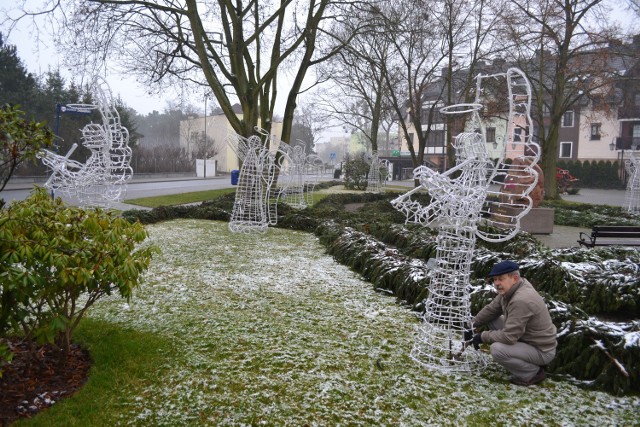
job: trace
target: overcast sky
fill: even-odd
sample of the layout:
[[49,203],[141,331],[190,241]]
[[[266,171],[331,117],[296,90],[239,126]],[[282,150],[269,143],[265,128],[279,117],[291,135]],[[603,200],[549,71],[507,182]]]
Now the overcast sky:
[[[52,43],[47,43],[45,39],[38,43],[34,43],[35,35],[29,32],[29,25],[25,22],[13,30],[6,42],[17,47],[18,54],[28,71],[39,75],[51,69],[55,71],[58,67],[68,84],[73,77],[73,73],[62,66],[62,61]],[[155,110],[162,112],[167,105],[167,101],[179,102],[180,96],[179,90],[175,93],[169,93],[162,97],[149,94],[142,85],[138,84],[134,78],[128,78],[120,74],[104,76],[111,87],[114,97],[120,95],[126,105],[134,109],[140,114],[147,114]],[[188,96],[182,94],[186,101],[191,103],[201,110],[204,110],[204,95],[192,94]],[[619,1],[613,0],[613,4],[617,4],[613,15],[622,21],[630,22],[631,14],[623,12]],[[283,114],[284,106],[277,106],[284,103],[279,101],[276,108],[276,114]],[[0,25],[0,31],[6,36],[6,28]],[[280,95],[288,92],[285,87],[279,90]],[[41,31],[40,36],[46,38],[46,31]],[[6,4],[0,9],[8,9]],[[77,84],[82,82],[76,79]]]
[[[73,73],[63,66],[61,58],[51,43],[44,42],[36,44],[32,43],[32,36],[27,29],[22,26],[13,30],[6,42],[16,46],[19,57],[29,72],[39,75],[48,71],[59,69],[68,83],[74,78]],[[143,86],[136,83],[134,79],[118,74],[112,74],[105,77],[110,86],[114,96],[120,95],[126,105],[134,109],[140,114],[146,115],[154,110],[161,112],[165,109],[167,100],[178,98],[174,95],[164,97],[149,95]],[[200,109],[204,110],[204,98],[202,97]],[[75,77],[76,83],[80,83],[79,78]],[[0,29],[6,36],[6,31]],[[195,99],[191,102],[196,103]]]

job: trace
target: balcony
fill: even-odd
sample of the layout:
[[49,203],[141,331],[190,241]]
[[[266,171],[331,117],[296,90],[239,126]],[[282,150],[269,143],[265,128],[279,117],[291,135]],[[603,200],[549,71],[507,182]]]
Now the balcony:
[[[615,146],[611,149],[618,150],[636,150],[640,149],[640,137],[616,137],[615,140]],[[613,146],[613,142],[611,145]]]
[[618,109],[618,120],[640,120],[640,107],[638,106],[633,106],[631,107],[622,107]]

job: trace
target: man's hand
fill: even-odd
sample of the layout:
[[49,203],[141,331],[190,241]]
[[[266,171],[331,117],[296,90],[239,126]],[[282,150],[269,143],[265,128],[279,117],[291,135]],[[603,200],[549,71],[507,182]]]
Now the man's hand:
[[464,331],[463,338],[465,342],[468,342],[472,340],[473,338],[474,333],[473,329],[468,329]]
[[480,347],[480,343],[481,345],[483,341],[482,340],[481,333],[477,333],[479,334],[475,334],[472,339],[472,343],[474,347],[474,349],[479,350]]

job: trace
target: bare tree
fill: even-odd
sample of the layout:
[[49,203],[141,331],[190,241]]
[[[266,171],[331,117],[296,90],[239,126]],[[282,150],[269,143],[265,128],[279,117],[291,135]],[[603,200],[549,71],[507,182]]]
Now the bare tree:
[[340,23],[336,30],[337,33],[352,34],[357,33],[348,46],[319,67],[319,74],[332,83],[332,87],[320,95],[321,106],[332,120],[349,128],[364,136],[373,151],[378,151],[378,139],[380,128],[384,127],[387,132],[386,144],[388,148],[388,132],[395,118],[389,99],[388,88],[383,74],[384,66],[389,57],[392,44],[389,39],[380,35],[385,22],[381,9],[375,4],[369,9]]
[[326,127],[326,117],[320,113],[314,104],[308,103],[301,103],[296,110],[292,130],[292,139],[291,143],[293,144],[297,141],[301,141],[304,145],[306,153],[310,153],[315,152],[315,144],[319,141],[322,132]]
[[[335,0],[316,0],[271,2],[247,0],[219,0],[212,2],[161,0],[151,2],[144,0],[46,0],[42,10],[29,12],[22,17],[46,13],[58,27],[57,40],[68,54],[69,65],[81,69],[102,69],[107,60],[114,61],[123,69],[149,84],[159,83],[158,88],[189,83],[211,91],[235,131],[244,136],[253,135],[256,125],[270,131],[277,94],[277,82],[286,67],[291,80],[284,113],[282,139],[288,142],[297,98],[308,70],[341,47],[343,41],[336,43],[328,36],[330,26],[345,13],[342,9],[355,7],[356,3],[347,3]],[[242,116],[237,115],[232,108],[236,102],[242,106]]]
[[[430,134],[433,130],[433,124],[442,120],[437,117],[442,106],[465,100],[473,83],[473,71],[475,66],[494,45],[491,38],[496,21],[496,16],[487,14],[485,1],[446,0],[427,4],[418,0],[400,4],[389,2],[384,14],[386,21],[381,36],[388,37],[393,44],[394,55],[384,63],[383,73],[396,115],[400,118],[400,130],[408,142],[408,146],[414,166],[423,165],[425,151]],[[465,73],[455,71],[463,66],[457,65],[453,58],[464,57]],[[417,148],[413,143],[409,130],[409,122],[416,131]],[[462,83],[455,84],[455,78],[461,79]]]
[[216,156],[221,151],[219,146],[215,139],[201,131],[202,132],[197,132],[194,136],[194,145],[195,149],[192,153],[194,159],[198,158],[205,159],[209,159]]
[[194,172],[194,166],[193,161],[184,148],[171,144],[165,144],[167,145],[145,146],[136,145],[133,149],[131,164],[135,173],[185,172]]
[[[532,84],[536,112],[535,117],[538,136],[542,151],[542,168],[545,178],[545,198],[557,198],[558,194],[555,176],[559,146],[558,137],[564,114],[578,104],[582,99],[603,100],[613,95],[607,88],[613,89],[613,82],[620,77],[612,64],[612,56],[622,54],[608,48],[619,33],[617,29],[609,25],[607,0],[574,1],[570,0],[553,1],[547,0],[513,0],[503,7],[501,12],[505,26],[505,41],[509,40],[514,54],[512,58],[524,70]],[[594,102],[605,107],[609,102]]]

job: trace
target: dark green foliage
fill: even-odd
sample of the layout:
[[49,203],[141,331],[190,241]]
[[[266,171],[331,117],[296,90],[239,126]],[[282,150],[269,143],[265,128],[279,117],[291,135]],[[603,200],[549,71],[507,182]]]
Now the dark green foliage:
[[[620,320],[627,320],[630,333],[639,329],[637,319],[640,312],[640,256],[637,250],[626,248],[583,249],[577,248],[549,251],[533,235],[523,232],[504,243],[488,243],[478,238],[471,268],[471,296],[472,312],[477,312],[496,296],[486,278],[493,264],[505,259],[513,259],[521,265],[522,274],[543,294],[559,332],[573,328],[574,333],[560,333],[558,355],[550,367],[551,372],[589,381],[584,384],[590,387],[617,393],[640,391],[638,345],[625,348],[618,329],[608,327],[603,323],[596,327],[588,327],[584,325],[597,323],[594,316],[614,316]],[[400,302],[417,311],[424,310],[422,302],[428,295],[428,262],[436,257],[436,230],[412,224],[404,224],[404,217],[395,211],[389,202],[395,195],[364,193],[331,194],[313,206],[297,211],[285,206],[279,207],[278,226],[313,232],[336,260],[358,272],[378,290],[395,296]],[[620,224],[624,221],[640,226],[639,218],[616,207],[587,205],[560,201],[546,201],[543,205],[556,208],[556,225],[562,220],[582,227],[586,224]],[[630,378],[625,377],[602,350],[594,349],[593,338],[603,342],[608,351],[630,372]],[[227,200],[217,200],[210,203],[230,213],[234,201],[230,195]],[[429,197],[421,194],[423,206],[429,203]]]
[[[365,279],[369,280],[377,290],[388,291],[406,304],[420,303],[427,295],[427,288],[429,281],[427,274],[428,270],[426,263],[412,260],[372,238],[365,233],[359,232],[349,228],[338,228],[333,224],[319,229],[318,233],[322,236],[320,240],[327,244],[327,251],[338,261],[361,273]],[[333,239],[327,238],[326,234],[331,235]]]
[[640,225],[640,216],[632,213],[620,207],[601,205],[594,205],[556,200],[546,200],[541,203],[541,207],[555,208],[554,220],[554,224],[559,225],[571,226],[585,228],[590,228],[596,225]]
[[592,188],[592,183],[591,166],[588,160],[584,162],[575,161],[571,161],[569,167],[569,173],[579,180],[575,183],[570,185],[575,186],[586,188]]
[[344,175],[345,187],[348,189],[353,189],[364,190],[367,186],[367,178],[370,166],[364,159],[364,154],[352,159],[347,159],[347,160],[344,166]]
[[95,209],[86,210],[65,205],[60,198],[53,199],[43,188],[36,188],[27,199],[13,203],[0,211],[0,338],[17,335],[29,342],[54,344],[65,351],[69,351],[73,333],[89,308],[98,300],[108,295],[116,294],[128,299],[139,284],[143,273],[148,267],[154,248],[139,246],[148,235],[140,223],[132,224],[111,212]]
[[624,189],[624,184],[618,175],[619,165],[618,161],[606,161],[602,160],[598,161],[560,160],[557,163],[557,167],[567,170],[576,178],[580,180],[571,185],[575,187],[590,188],[617,189]]
[[607,390],[616,394],[622,394],[631,390],[640,391],[640,346],[636,344],[627,346],[624,335],[638,333],[631,323],[618,326],[614,331],[606,324],[595,319],[574,318],[564,321],[558,331],[558,340],[559,344],[557,354],[550,367],[553,372],[560,374],[566,374],[585,381],[590,388]]
[[[22,163],[36,158],[37,153],[44,148],[49,148],[53,143],[53,132],[42,123],[24,119],[24,112],[15,106],[3,105],[0,108],[0,191],[2,191],[13,174]],[[0,200],[0,207],[4,204]]]
[[190,218],[229,221],[235,198],[235,193],[229,193],[216,198],[215,200],[204,202],[198,205],[161,206],[148,211],[140,210],[130,210],[122,212],[122,216],[131,222],[139,221],[144,224],[151,224],[164,221],[181,218]]
[[36,90],[36,78],[30,73],[28,73],[17,54],[17,49],[15,45],[7,45],[4,40],[2,33],[0,33],[0,105],[7,104],[14,106],[19,105],[24,105],[30,103]]

